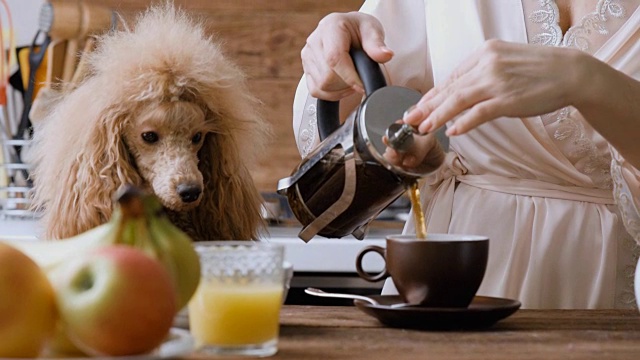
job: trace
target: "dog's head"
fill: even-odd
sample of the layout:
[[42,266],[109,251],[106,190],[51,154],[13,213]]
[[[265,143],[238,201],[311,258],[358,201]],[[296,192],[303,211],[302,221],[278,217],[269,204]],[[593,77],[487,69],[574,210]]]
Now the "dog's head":
[[[248,168],[263,150],[269,133],[269,125],[261,118],[259,102],[248,89],[244,74],[221,50],[218,42],[205,34],[204,25],[171,5],[165,5],[145,11],[137,20],[133,29],[115,31],[100,38],[96,49],[89,57],[90,73],[76,89],[66,94],[37,133],[36,182],[41,178],[36,193],[36,202],[52,209],[46,216],[50,237],[65,237],[87,229],[107,220],[111,216],[113,194],[124,184],[128,183],[149,188],[159,197],[166,208],[183,213],[199,238],[220,239],[242,239],[255,238],[261,225],[260,209],[261,199]],[[68,137],[66,142],[59,141],[61,136]]]
[[[238,173],[233,167],[253,161],[268,129],[257,114],[258,102],[247,90],[243,72],[223,54],[217,42],[206,36],[201,26],[197,26],[186,14],[166,7],[153,9],[141,16],[134,30],[105,37],[91,59],[97,77],[102,77],[111,97],[111,103],[106,109],[117,114],[104,116],[105,119],[121,119],[119,130],[134,167],[144,182],[161,200],[164,206],[172,210],[182,212],[196,208],[202,201],[208,176]],[[203,157],[209,157],[202,163]]]

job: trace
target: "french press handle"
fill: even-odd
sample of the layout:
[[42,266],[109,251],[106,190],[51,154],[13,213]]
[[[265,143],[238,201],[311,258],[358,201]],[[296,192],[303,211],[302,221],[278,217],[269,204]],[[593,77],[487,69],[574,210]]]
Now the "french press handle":
[[[361,49],[352,48],[349,53],[354,63],[356,70],[362,81],[364,86],[366,96],[368,96],[377,90],[387,85],[383,74],[379,64],[373,60]],[[317,101],[317,116],[320,141],[325,139],[340,127],[339,112],[339,101],[330,101],[319,99]]]

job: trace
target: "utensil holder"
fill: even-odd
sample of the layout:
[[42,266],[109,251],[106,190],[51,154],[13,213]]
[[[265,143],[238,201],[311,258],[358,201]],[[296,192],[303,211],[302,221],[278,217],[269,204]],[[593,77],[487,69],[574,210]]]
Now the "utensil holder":
[[15,152],[15,147],[22,147],[21,154],[25,154],[31,142],[30,140],[0,140],[1,153],[0,160],[0,219],[5,218],[30,218],[37,217],[39,214],[31,209],[32,187],[29,180],[30,165],[20,161]]

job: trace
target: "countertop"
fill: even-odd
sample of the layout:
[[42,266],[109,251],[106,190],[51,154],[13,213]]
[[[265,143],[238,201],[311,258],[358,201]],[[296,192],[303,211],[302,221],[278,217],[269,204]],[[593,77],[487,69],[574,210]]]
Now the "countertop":
[[10,218],[0,218],[0,237],[5,238],[9,237],[13,238],[16,237],[33,238],[41,233],[41,228],[40,224],[37,219],[27,218],[22,219]]
[[[271,359],[337,359],[362,360],[445,359],[467,360],[482,359],[508,360],[527,359],[579,359],[583,360],[626,359],[640,359],[640,314],[635,310],[521,310],[488,329],[479,331],[437,331],[409,330],[385,327],[375,319],[361,312],[355,307],[300,306],[284,305],[281,315],[281,326],[278,353]],[[197,353],[186,357],[190,359],[205,358]]]
[[[329,239],[321,237],[315,237],[306,243],[297,237],[301,229],[301,225],[291,222],[286,222],[276,225],[270,225],[267,229],[264,240],[270,242],[283,244],[285,248],[285,256],[293,265],[296,272],[319,272],[340,273],[344,272],[355,273],[355,259],[358,253],[364,246],[371,245],[385,246],[385,236],[402,232],[402,221],[374,221],[367,235],[364,240],[358,240],[351,236],[338,239]],[[0,220],[0,238],[9,239],[36,239],[41,232],[41,226],[37,219],[22,219],[6,218]],[[363,267],[366,271],[378,272],[383,268],[384,264],[380,257],[371,255],[364,258]]]

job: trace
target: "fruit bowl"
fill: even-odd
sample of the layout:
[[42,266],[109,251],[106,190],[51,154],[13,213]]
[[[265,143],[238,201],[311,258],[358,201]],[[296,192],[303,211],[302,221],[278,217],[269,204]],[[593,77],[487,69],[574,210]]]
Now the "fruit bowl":
[[[285,302],[290,288],[291,281],[293,277],[294,272],[293,265],[287,261],[283,261],[284,279],[284,284],[282,301]],[[189,323],[188,310],[186,306],[175,316],[173,326],[178,328],[187,329],[189,328]]]

